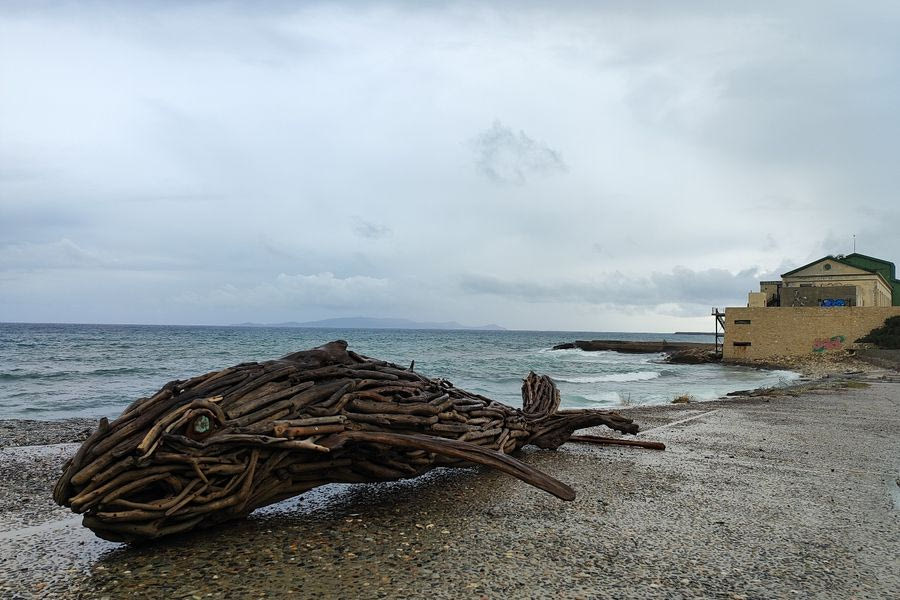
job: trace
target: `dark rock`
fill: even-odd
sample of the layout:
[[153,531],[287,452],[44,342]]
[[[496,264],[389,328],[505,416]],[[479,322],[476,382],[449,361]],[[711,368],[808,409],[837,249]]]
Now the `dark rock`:
[[576,348],[586,351],[612,351],[624,353],[655,353],[674,352],[687,349],[706,351],[714,351],[714,344],[681,342],[653,341],[592,340],[578,340],[574,342],[564,343],[554,346],[554,350],[572,349]]
[[690,349],[679,350],[669,353],[666,362],[678,364],[701,364],[717,362],[721,361],[721,356],[713,351],[702,349],[688,348]]

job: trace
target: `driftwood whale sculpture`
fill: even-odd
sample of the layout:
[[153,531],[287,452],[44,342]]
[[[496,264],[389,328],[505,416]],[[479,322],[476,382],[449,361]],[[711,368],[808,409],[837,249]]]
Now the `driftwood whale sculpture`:
[[551,378],[530,373],[523,383],[523,409],[516,409],[457,388],[445,380],[427,378],[411,370],[349,352],[345,341],[336,342],[264,363],[246,363],[182,381],[172,381],[151,397],[139,399],[111,424],[105,418],[68,463],[53,492],[56,502],[84,515],[83,523],[100,537],[115,541],[135,541],[159,537],[246,516],[253,510],[332,482],[372,482],[412,478],[438,466],[481,464],[498,469],[567,501],[576,496],[569,486],[507,455],[527,444],[554,449],[569,440],[576,429],[600,425],[631,434],[639,429],[631,420],[612,412],[593,410],[558,410],[560,396]]

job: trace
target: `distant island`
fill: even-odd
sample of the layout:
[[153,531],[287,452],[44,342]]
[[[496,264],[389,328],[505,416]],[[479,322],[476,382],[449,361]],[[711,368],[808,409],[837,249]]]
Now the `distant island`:
[[690,331],[684,332],[678,331],[673,334],[674,335],[704,335],[713,336],[716,334],[713,332],[698,332]]
[[293,322],[271,323],[265,324],[248,322],[232,325],[239,327],[282,327],[336,329],[421,329],[444,330],[474,330],[505,331],[503,327],[493,324],[478,326],[466,326],[454,321],[440,322],[421,322],[399,318],[345,317],[303,322]]

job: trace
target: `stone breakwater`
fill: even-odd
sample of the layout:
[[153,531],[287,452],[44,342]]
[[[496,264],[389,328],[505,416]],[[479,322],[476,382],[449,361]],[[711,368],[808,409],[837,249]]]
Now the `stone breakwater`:
[[610,351],[629,354],[642,354],[663,353],[667,355],[666,361],[670,363],[691,364],[701,364],[721,361],[721,357],[716,351],[715,344],[686,342],[648,341],[593,340],[579,340],[572,342],[568,342],[555,345],[552,349],[559,350],[578,349],[591,352],[604,351]]
[[652,341],[592,340],[578,340],[554,345],[552,350],[579,349],[585,351],[612,351],[624,353],[664,353],[682,350],[714,350],[715,344],[684,342]]

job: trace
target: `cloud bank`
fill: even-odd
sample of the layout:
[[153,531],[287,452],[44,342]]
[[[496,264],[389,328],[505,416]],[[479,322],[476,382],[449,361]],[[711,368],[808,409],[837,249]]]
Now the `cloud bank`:
[[744,6],[702,2],[508,3],[266,3],[93,2],[7,2],[0,5],[0,281],[0,320],[171,323],[273,322],[359,315],[498,324],[511,328],[661,331],[709,328],[709,306],[743,303],[756,281],[831,252],[850,252],[853,233],[860,252],[899,261],[896,155],[900,138],[900,6],[887,2],[863,3],[849,11],[839,4],[762,2]]

